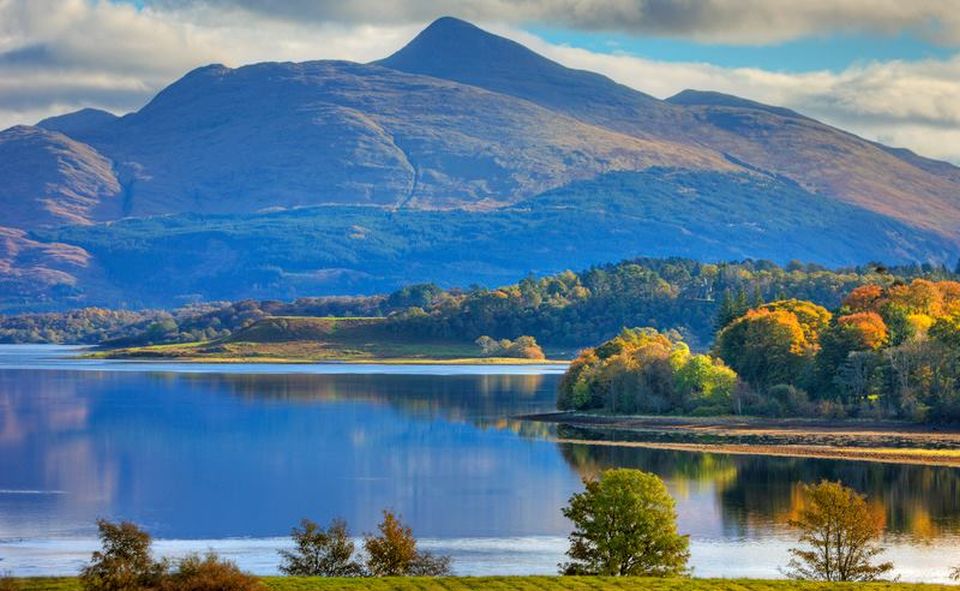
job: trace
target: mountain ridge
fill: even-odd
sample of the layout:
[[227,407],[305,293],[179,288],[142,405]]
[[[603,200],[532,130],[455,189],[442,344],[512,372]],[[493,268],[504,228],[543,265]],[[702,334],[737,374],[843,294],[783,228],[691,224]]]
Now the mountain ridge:
[[[855,136],[794,111],[712,91],[685,90],[663,101],[595,73],[568,68],[519,44],[454,18],[441,18],[392,55],[368,64],[344,61],[266,62],[233,68],[215,63],[189,71],[137,110],[121,117],[90,108],[0,132],[0,207],[8,212],[0,224],[18,232],[8,243],[61,244],[86,251],[98,277],[72,263],[78,251],[50,248],[51,257],[64,259],[50,293],[71,293],[60,302],[137,302],[143,280],[117,253],[157,263],[149,268],[188,276],[151,283],[159,299],[231,297],[231,291],[265,297],[392,288],[401,277],[443,281],[509,280],[533,271],[545,273],[642,255],[798,258],[833,264],[865,263],[864,257],[895,262],[952,262],[960,242],[960,168]],[[9,257],[0,275],[26,277],[24,258]],[[271,217],[270,212],[302,211],[313,221],[306,225],[298,215]],[[317,249],[323,256],[277,251],[281,248]],[[205,246],[202,250],[177,241],[188,236]],[[237,261],[259,269],[246,278]],[[302,240],[287,240],[290,232],[307,232]],[[498,240],[512,247],[500,259]],[[248,258],[249,251],[263,254],[262,264]],[[471,224],[496,236],[479,236]],[[577,232],[596,232],[595,241]]]

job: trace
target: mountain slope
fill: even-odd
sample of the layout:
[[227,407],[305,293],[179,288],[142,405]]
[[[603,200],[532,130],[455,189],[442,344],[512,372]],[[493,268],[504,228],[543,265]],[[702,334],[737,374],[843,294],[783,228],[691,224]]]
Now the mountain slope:
[[685,91],[663,102],[596,74],[566,68],[519,45],[456,19],[442,18],[431,25],[406,46],[378,64],[405,71],[457,81],[527,99],[586,121],[640,137],[661,139],[716,150],[749,167],[785,176],[808,189],[960,240],[960,169],[946,163],[936,163],[892,150],[784,109],[712,92]]
[[0,209],[3,213],[0,223],[7,226],[29,228],[52,224],[85,223],[119,217],[121,187],[112,170],[111,162],[91,147],[73,140],[62,134],[36,127],[18,126],[0,132]]
[[[82,285],[83,278],[90,270],[92,263],[90,254],[79,247],[58,243],[44,243],[30,239],[24,231],[0,226],[0,310],[39,309],[49,305],[60,306],[76,300],[85,301]],[[103,297],[106,292],[101,292],[97,297]]]
[[925,259],[950,260],[954,251],[951,242],[932,232],[917,231],[895,220],[805,191],[792,183],[751,174],[651,169],[643,172],[610,173],[562,187],[509,207],[482,211],[433,211],[344,206],[307,208],[256,215],[202,216],[166,216],[34,232],[36,238],[79,245],[101,262],[112,283],[125,292],[128,305],[158,306],[190,296],[209,300],[247,298],[289,298],[321,294],[382,293],[410,283],[434,281],[446,285],[503,284],[532,272],[539,275],[642,255],[655,257],[679,255],[711,261],[759,257],[785,263],[793,258],[844,266],[878,259],[892,263]]
[[255,212],[263,209],[338,203],[429,208],[485,207],[512,202],[573,180],[613,170],[635,170],[658,165],[733,171],[735,167],[713,151],[633,137],[589,125],[522,100],[470,86],[355,63],[322,61],[302,63],[265,63],[234,69],[213,65],[193,71],[163,91],[141,110],[81,136],[120,163],[119,175],[126,180],[128,216],[188,212],[227,213]]

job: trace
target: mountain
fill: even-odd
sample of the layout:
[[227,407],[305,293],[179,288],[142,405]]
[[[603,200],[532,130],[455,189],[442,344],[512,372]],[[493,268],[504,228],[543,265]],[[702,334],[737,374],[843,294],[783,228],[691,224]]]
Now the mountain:
[[[382,291],[413,280],[467,284],[511,281],[530,272],[545,273],[630,257],[681,255],[710,260],[753,257],[850,265],[869,261],[954,263],[960,243],[960,168],[864,139],[787,109],[715,92],[687,90],[663,101],[591,72],[568,68],[513,42],[454,18],[441,18],[393,55],[369,64],[335,61],[256,64],[235,68],[215,64],[193,70],[161,91],[145,107],[121,117],[91,108],[0,132],[0,221],[11,245],[0,269],[0,308],[25,305],[1,281],[20,281],[47,268],[61,273],[59,283],[38,282],[43,307],[84,303],[169,305],[172,301]],[[46,244],[51,257],[38,266],[14,252],[41,252]]]
[[77,137],[116,120],[117,116],[106,111],[90,108],[86,108],[62,115],[47,118],[37,123],[37,127],[62,133],[71,136]]
[[[30,239],[23,230],[0,227],[0,292],[4,309],[10,310],[29,310],[54,305],[68,305],[72,303],[84,303],[80,286],[81,280],[96,276],[90,254],[80,247],[53,242],[40,242]],[[100,293],[106,295],[107,291],[99,287]],[[94,286],[95,278],[89,285]]]
[[661,139],[713,150],[752,168],[787,177],[811,191],[824,194],[956,238],[960,235],[960,169],[943,162],[936,166],[918,163],[917,159],[789,111],[721,93],[686,90],[663,102],[599,75],[563,67],[511,41],[490,34],[458,19],[444,18],[433,23],[404,48],[378,63],[403,71],[462,82],[524,98],[597,125],[641,137]]
[[611,170],[635,170],[657,165],[732,171],[736,167],[716,153],[666,141],[653,141],[590,125],[526,101],[453,82],[412,75],[374,65],[321,61],[302,63],[264,63],[233,69],[218,65],[197,69],[162,91],[140,111],[77,135],[112,157],[126,189],[124,214],[137,216],[176,213],[251,213],[266,209],[335,204],[428,208],[490,207],[513,202],[576,179],[588,178]]
[[0,224],[23,228],[54,224],[89,223],[118,217],[121,187],[113,171],[112,163],[95,149],[55,131],[49,131],[38,127],[18,126],[0,132],[0,206],[3,212]]

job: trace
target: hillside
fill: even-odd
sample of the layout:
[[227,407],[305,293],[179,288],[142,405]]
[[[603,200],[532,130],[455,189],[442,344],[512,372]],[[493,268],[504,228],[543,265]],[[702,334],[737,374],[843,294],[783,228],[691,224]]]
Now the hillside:
[[225,338],[203,342],[106,349],[95,355],[113,358],[166,358],[199,359],[206,361],[273,361],[284,362],[333,361],[407,363],[447,362],[516,364],[542,362],[542,359],[527,360],[518,358],[482,357],[480,348],[468,339],[439,339],[392,330],[386,318],[283,317],[277,316],[260,319]]
[[793,258],[841,266],[879,260],[891,263],[928,259],[954,261],[954,244],[935,233],[913,229],[901,222],[806,192],[792,184],[763,177],[653,169],[644,173],[613,173],[562,187],[510,207],[484,211],[395,211],[366,207],[322,207],[249,215],[211,216],[170,216],[126,220],[107,225],[79,226],[33,232],[38,239],[75,244],[91,254],[107,271],[112,283],[124,292],[129,306],[163,307],[185,295],[206,300],[250,298],[290,298],[323,294],[384,293],[415,282],[436,282],[443,285],[502,285],[531,273],[541,275],[645,254],[651,256],[683,256],[705,260],[728,260],[754,257],[785,262]]
[[60,133],[35,127],[17,126],[0,132],[0,204],[3,210],[0,225],[24,229],[45,225],[85,224],[95,220],[114,219],[119,216],[121,187],[113,172],[111,162],[90,146],[71,139]]
[[[960,168],[866,140],[785,109],[719,93],[688,90],[663,101],[594,73],[571,69],[461,20],[440,18],[397,53],[371,64],[331,61],[201,67],[172,83],[140,110],[120,117],[91,108],[0,132],[0,223],[32,243],[49,245],[44,266],[9,254],[0,274],[0,310],[24,309],[23,281],[37,275],[35,309],[81,305],[169,306],[185,301],[383,292],[413,281],[489,285],[636,256],[685,256],[708,260],[752,257],[787,263],[792,258],[832,265],[862,264],[870,261],[955,263],[960,244]],[[68,260],[79,251],[89,254],[88,273]],[[63,272],[55,282],[44,279],[45,268]]]

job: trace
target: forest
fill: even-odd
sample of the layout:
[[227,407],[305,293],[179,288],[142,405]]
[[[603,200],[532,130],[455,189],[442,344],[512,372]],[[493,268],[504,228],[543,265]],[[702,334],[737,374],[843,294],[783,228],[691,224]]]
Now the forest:
[[615,337],[624,327],[650,327],[662,331],[676,330],[693,351],[706,351],[713,341],[718,325],[766,301],[791,298],[807,300],[832,309],[854,288],[869,284],[884,286],[920,278],[936,281],[960,279],[956,272],[930,264],[886,267],[878,263],[834,270],[818,265],[793,262],[783,266],[767,261],[705,263],[683,258],[639,258],[576,272],[568,271],[539,278],[531,276],[516,283],[498,288],[474,287],[443,289],[433,284],[410,285],[387,295],[301,298],[288,302],[273,300],[249,300],[195,304],[171,310],[111,310],[88,308],[70,311],[0,316],[0,343],[64,343],[124,346],[202,341],[224,338],[266,316],[346,317],[387,317],[387,329],[412,337],[425,337],[472,343],[483,334],[497,340],[527,335],[554,352],[573,354],[576,350]]
[[715,342],[709,354],[694,355],[676,331],[660,332],[652,328],[627,329],[599,346],[582,351],[569,368],[561,384],[558,405],[563,410],[602,410],[615,413],[738,414],[790,417],[900,419],[921,422],[960,422],[960,283],[916,278],[908,283],[899,279],[889,284],[866,284],[851,289],[832,312],[814,302],[792,298],[758,304],[741,313],[729,299],[721,306]]

